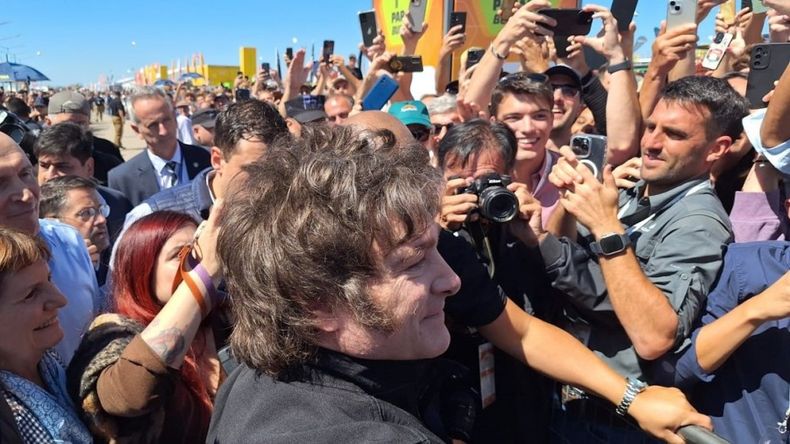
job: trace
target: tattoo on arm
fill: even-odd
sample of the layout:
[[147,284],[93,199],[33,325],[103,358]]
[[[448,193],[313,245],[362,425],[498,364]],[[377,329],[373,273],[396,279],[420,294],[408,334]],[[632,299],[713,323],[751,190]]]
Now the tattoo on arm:
[[[152,349],[163,361],[167,366],[171,366],[185,353],[187,344],[184,338],[184,332],[178,328],[172,327],[163,329],[156,334],[145,338],[145,341]],[[147,328],[156,328],[159,323],[155,319]]]

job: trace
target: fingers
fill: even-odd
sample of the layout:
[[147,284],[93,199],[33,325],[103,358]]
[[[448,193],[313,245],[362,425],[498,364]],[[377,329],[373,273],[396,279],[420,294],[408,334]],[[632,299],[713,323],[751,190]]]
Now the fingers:
[[604,166],[602,177],[604,186],[611,188],[617,188],[617,183],[616,185],[615,179],[612,173],[612,166],[608,164]]

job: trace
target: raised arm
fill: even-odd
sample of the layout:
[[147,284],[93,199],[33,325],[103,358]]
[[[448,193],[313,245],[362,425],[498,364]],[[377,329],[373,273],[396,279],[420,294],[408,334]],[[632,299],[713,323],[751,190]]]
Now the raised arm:
[[437,93],[441,93],[452,78],[452,72],[451,57],[454,52],[463,45],[466,37],[465,33],[461,32],[463,26],[457,25],[448,30],[447,34],[444,36],[442,46],[439,52],[439,60],[436,67],[435,76],[436,89]]
[[[638,153],[642,121],[640,114],[636,81],[631,68],[617,70],[611,74],[606,105],[607,163],[616,167]],[[610,11],[602,7],[594,5],[588,5],[583,9],[594,13],[594,17],[601,18],[603,25],[603,36],[596,38],[592,38],[581,36],[573,38],[576,42],[581,43],[598,51],[607,59],[609,67],[622,67],[623,63],[630,62],[630,55],[625,50],[618,31],[616,19],[612,15]],[[635,28],[628,31],[632,36]]]
[[760,131],[761,139],[764,147],[774,147],[786,141],[790,140],[790,125],[787,124],[787,116],[790,116],[790,65],[788,65],[781,77],[774,91],[773,96],[770,101]]
[[648,119],[660,98],[660,94],[667,82],[667,76],[674,66],[685,57],[687,52],[693,51],[697,38],[695,25],[690,24],[667,30],[666,23],[662,21],[660,31],[652,46],[652,57],[645,75],[639,95],[640,107],[643,121]]
[[507,22],[500,32],[496,36],[478,64],[463,101],[467,104],[475,104],[482,108],[488,107],[493,90],[499,80],[499,75],[511,48],[521,39],[527,37],[539,40],[544,36],[553,36],[551,31],[539,25],[540,22],[551,26],[556,26],[556,21],[536,12],[541,9],[550,8],[550,4],[544,0],[532,1],[521,7]]

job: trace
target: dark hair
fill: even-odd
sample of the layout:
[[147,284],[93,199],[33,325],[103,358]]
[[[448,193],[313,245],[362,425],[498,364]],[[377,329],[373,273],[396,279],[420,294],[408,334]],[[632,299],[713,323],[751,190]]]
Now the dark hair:
[[24,100],[14,97],[7,101],[6,106],[10,112],[15,114],[20,117],[28,117],[31,110]]
[[368,292],[370,280],[379,277],[381,255],[432,227],[439,208],[442,181],[439,172],[430,166],[426,150],[419,144],[398,145],[390,130],[388,137],[372,137],[369,132],[341,126],[321,126],[303,128],[300,139],[281,138],[271,144],[263,158],[243,168],[246,174],[232,184],[222,216],[217,248],[224,270],[236,322],[230,339],[234,355],[250,367],[274,376],[284,377],[298,371],[299,365],[309,360],[316,347],[317,333],[314,310],[318,307],[349,312],[361,325],[387,332],[393,328],[391,316],[370,299]]
[[[519,73],[510,74],[500,79],[493,91],[491,99],[490,112],[490,116],[496,116],[499,106],[507,95],[520,95],[533,96],[537,100],[543,100],[547,102],[550,107],[553,106],[554,100],[553,90],[545,75],[525,72],[517,72]],[[546,80],[540,81],[541,76]]]
[[226,160],[230,158],[240,140],[250,140],[255,139],[269,146],[277,138],[288,134],[288,129],[285,121],[276,108],[269,103],[255,99],[251,99],[231,104],[217,116],[214,135],[214,143],[221,151]]
[[68,191],[76,189],[86,189],[97,190],[97,183],[91,179],[73,175],[68,175],[54,178],[42,184],[40,188],[39,213],[39,217],[48,217],[51,215],[59,215],[68,202],[67,195]]
[[70,122],[62,122],[42,130],[34,146],[34,153],[37,158],[43,155],[62,156],[67,155],[78,159],[82,165],[93,156],[93,136],[87,131],[77,124]]
[[748,75],[745,73],[738,71],[729,71],[719,78],[723,80],[727,81],[734,78],[740,78],[738,79],[748,80]]
[[[196,221],[188,215],[171,211],[158,211],[141,218],[132,224],[119,240],[112,271],[112,293],[116,312],[145,326],[149,325],[163,307],[156,297],[153,287],[158,257],[167,240],[182,228],[190,224],[197,225]],[[205,372],[198,364],[202,349],[200,344],[193,341],[187,353],[183,366],[177,372],[189,390],[200,421],[207,427],[210,419],[211,411],[211,401],[201,373]]]
[[662,92],[661,100],[669,102],[676,102],[683,105],[702,106],[711,114],[707,117],[705,130],[706,138],[710,141],[722,135],[730,136],[733,141],[739,137],[743,130],[741,119],[749,113],[749,105],[747,100],[741,96],[724,80],[708,76],[688,76],[667,84]]
[[500,152],[505,162],[506,174],[514,167],[517,143],[514,133],[505,125],[500,123],[491,123],[482,119],[475,119],[470,121],[454,125],[440,142],[438,148],[438,164],[443,170],[448,156],[462,160],[462,165],[466,166],[467,162],[472,155],[488,149],[495,149]]

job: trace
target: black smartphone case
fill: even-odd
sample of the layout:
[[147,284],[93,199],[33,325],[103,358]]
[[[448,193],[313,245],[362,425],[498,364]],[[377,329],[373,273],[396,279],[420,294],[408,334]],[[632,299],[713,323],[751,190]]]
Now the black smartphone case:
[[749,101],[752,109],[762,108],[767,105],[761,100],[766,94],[774,88],[774,82],[780,78],[790,61],[790,43],[769,43],[765,44],[759,44],[754,46],[751,53],[750,68],[746,92],[746,97]]

